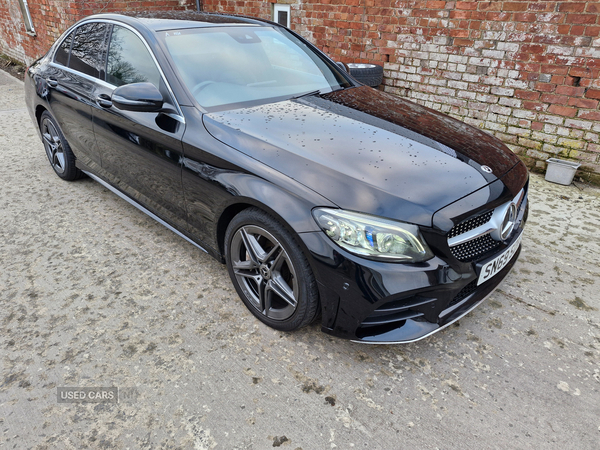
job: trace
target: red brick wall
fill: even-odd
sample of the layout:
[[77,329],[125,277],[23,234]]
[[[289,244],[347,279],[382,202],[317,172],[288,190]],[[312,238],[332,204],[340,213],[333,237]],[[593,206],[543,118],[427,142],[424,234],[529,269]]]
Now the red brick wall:
[[26,33],[23,17],[20,9],[18,0],[5,0],[0,3],[0,53],[28,64],[39,57],[45,54],[55,40],[71,25],[83,17],[100,12],[160,10],[187,9],[196,9],[196,0],[173,0],[117,1],[108,0],[100,1],[60,0],[28,0],[29,8],[36,36],[31,36]]
[[[346,62],[374,62],[385,66],[384,90],[447,113],[499,137],[531,166],[544,170],[547,157],[577,160],[584,164],[578,173],[600,182],[600,1],[487,1],[317,0],[279,0],[292,5],[291,28],[306,37],[335,59]],[[270,18],[272,1],[203,0],[204,10],[227,12]]]
[[[287,3],[292,6],[291,27],[321,48],[336,60],[347,62],[373,62],[383,65],[385,70],[384,90],[447,113],[495,135],[504,141],[532,167],[543,169],[548,156],[580,161],[583,165],[580,172],[600,182],[600,1],[521,1],[331,0],[281,0],[263,1],[203,0],[204,10],[228,12],[266,18],[271,17],[271,2]],[[195,9],[195,0],[100,1],[44,0],[29,1],[30,10],[37,37],[26,35],[17,0],[0,2],[0,53],[28,63],[46,52],[53,41],[70,25],[80,18],[93,13],[126,10],[174,9]]]

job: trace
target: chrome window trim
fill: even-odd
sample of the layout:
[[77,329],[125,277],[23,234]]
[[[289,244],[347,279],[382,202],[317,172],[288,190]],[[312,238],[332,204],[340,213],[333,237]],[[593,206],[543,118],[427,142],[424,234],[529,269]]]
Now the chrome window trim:
[[[55,64],[55,67],[70,69],[70,68],[62,64],[55,61],[56,53],[62,44],[69,36],[73,35],[73,39],[75,38],[76,32],[79,27],[87,23],[102,23],[107,21],[99,20],[87,20],[77,24],[67,29],[59,39],[53,44],[47,54],[51,57],[51,64]],[[70,61],[70,55],[72,48],[73,41],[72,40],[69,49],[69,63]],[[71,72],[81,75],[88,75],[81,72],[71,70]],[[99,78],[91,77],[94,80],[99,80]]]
[[84,73],[75,70],[71,68],[56,62],[52,61],[48,64],[52,67],[59,69],[64,70],[73,74],[81,77],[93,82],[100,84],[106,88],[114,90],[117,87],[113,85],[100,79]]
[[[185,120],[182,110],[166,77],[154,53],[144,38],[136,29],[129,25],[118,21],[106,19],[89,19],[78,23],[72,31],[79,27],[88,23],[104,23],[121,26],[133,32],[142,42],[151,56],[170,95],[174,105],[177,110],[178,114],[166,114],[184,124]],[[94,82],[99,82],[105,87],[113,90],[119,87],[108,82],[72,69],[61,64],[55,62],[55,57],[56,51],[62,43],[72,32],[67,32],[63,38],[57,43],[53,49],[52,60],[50,64],[51,66],[65,70]],[[110,40],[107,45],[110,46]],[[107,51],[108,54],[108,46]]]

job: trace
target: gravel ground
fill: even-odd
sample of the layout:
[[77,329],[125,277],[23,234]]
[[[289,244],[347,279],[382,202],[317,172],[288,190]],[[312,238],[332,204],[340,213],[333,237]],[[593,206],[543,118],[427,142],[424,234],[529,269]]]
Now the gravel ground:
[[[24,106],[22,83],[0,72],[0,238],[0,448],[70,449],[99,448],[265,449],[276,447],[307,450],[331,448],[506,449],[598,449],[600,440],[600,195],[596,188],[554,185],[535,175],[531,177],[531,210],[520,262],[490,299],[455,325],[416,344],[369,347],[321,334],[318,324],[288,335],[263,326],[245,309],[229,281],[225,267],[88,178],[70,184],[57,178],[47,162],[41,143]],[[59,403],[57,393],[59,387],[118,387],[122,396],[118,403]]]

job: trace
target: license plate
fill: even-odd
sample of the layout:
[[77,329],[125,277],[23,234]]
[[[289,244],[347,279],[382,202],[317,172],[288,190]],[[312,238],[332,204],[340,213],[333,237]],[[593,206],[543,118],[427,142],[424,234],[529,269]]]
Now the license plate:
[[479,285],[490,279],[506,266],[517,252],[520,245],[523,233],[522,232],[518,239],[508,248],[500,255],[487,263],[482,267],[478,280],[477,285]]

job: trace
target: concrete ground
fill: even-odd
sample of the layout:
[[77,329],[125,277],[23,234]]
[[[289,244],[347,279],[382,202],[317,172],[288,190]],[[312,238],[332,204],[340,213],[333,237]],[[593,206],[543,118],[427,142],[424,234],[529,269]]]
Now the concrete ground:
[[[245,309],[230,283],[225,267],[88,178],[69,184],[54,175],[23,102],[23,84],[0,72],[0,437],[0,448],[69,449],[98,448],[266,449],[276,447],[307,450],[333,448],[414,449],[600,449],[600,194],[597,189],[554,185],[535,175],[531,176],[531,212],[519,263],[491,298],[457,324],[425,340],[408,345],[364,346],[321,334],[318,324],[288,335],[263,326]],[[118,387],[127,398],[118,403],[58,403],[57,388],[62,387]]]

